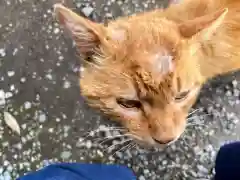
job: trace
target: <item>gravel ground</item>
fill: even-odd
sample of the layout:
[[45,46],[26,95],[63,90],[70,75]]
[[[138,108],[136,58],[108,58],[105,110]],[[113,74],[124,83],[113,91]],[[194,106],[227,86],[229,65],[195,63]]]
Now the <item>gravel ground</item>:
[[[53,162],[100,162],[125,164],[132,168],[137,175],[139,180],[166,180],[197,179],[206,180],[210,179],[214,173],[213,166],[216,153],[220,145],[229,141],[239,139],[240,126],[238,122],[240,118],[240,83],[240,72],[215,79],[204,87],[198,101],[193,110],[194,112],[189,119],[192,125],[188,127],[183,138],[163,151],[155,150],[145,150],[137,146],[126,146],[118,131],[110,129],[105,118],[87,107],[80,96],[78,82],[78,72],[81,68],[72,42],[59,26],[52,16],[52,5],[58,0],[0,0],[0,120],[0,176],[0,180],[7,180],[14,179],[20,175],[39,168]],[[142,11],[166,6],[166,2],[159,0],[97,0],[93,1],[77,0],[68,0],[66,5],[96,21],[102,21]],[[12,114],[20,125],[21,131],[20,135],[12,131],[3,120],[4,111]],[[119,136],[117,140],[100,142],[104,137]],[[85,132],[91,132],[87,138]],[[97,128],[97,131],[92,131]]]

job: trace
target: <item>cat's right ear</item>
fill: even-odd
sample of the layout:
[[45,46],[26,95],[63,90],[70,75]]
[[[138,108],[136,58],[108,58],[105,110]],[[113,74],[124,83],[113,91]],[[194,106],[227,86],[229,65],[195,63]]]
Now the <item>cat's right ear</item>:
[[203,15],[205,16],[198,17],[192,20],[187,20],[187,21],[182,23],[179,25],[179,29],[180,33],[183,37],[190,38],[198,36],[199,37],[201,41],[205,41],[209,40],[217,31],[219,26],[220,27],[223,23],[225,18],[228,12],[228,10],[229,9],[225,8],[209,14]]
[[96,23],[78,15],[71,10],[67,8],[60,4],[55,4],[54,7],[54,13],[56,17],[60,24],[68,30],[72,36],[74,40],[75,41],[79,51],[80,51],[81,55],[86,55],[92,52],[96,48],[98,47],[103,40],[103,37],[105,37],[104,32],[105,34],[105,27],[101,24]]

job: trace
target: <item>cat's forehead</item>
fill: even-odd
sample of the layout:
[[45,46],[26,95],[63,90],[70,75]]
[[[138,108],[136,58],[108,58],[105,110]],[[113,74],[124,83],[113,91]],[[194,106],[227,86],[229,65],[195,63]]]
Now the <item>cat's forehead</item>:
[[179,33],[177,30],[176,24],[175,24],[168,20],[164,18],[152,18],[152,16],[151,15],[148,19],[147,17],[149,16],[144,16],[144,18],[139,18],[139,16],[133,16],[130,18],[125,18],[114,21],[109,24],[107,28],[107,32],[110,37],[112,40],[125,43],[125,45],[129,45],[137,47],[147,48],[150,45],[155,45],[155,44],[168,46],[172,44],[176,44],[179,40]]
[[159,80],[163,77],[170,73],[172,73],[174,70],[175,64],[173,54],[167,50],[161,47],[160,47],[154,51],[148,51],[142,50],[144,51],[138,51],[133,54],[133,64],[137,65],[141,70],[141,71],[145,71],[149,73],[154,77],[152,78],[159,78]]

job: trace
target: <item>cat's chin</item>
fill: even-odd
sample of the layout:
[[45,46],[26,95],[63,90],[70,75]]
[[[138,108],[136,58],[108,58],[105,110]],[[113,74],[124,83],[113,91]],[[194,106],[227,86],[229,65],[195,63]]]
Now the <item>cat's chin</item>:
[[149,151],[162,150],[166,149],[169,145],[165,144],[162,144],[154,143],[151,141],[152,142],[137,140],[135,139],[134,141],[141,147],[144,149]]

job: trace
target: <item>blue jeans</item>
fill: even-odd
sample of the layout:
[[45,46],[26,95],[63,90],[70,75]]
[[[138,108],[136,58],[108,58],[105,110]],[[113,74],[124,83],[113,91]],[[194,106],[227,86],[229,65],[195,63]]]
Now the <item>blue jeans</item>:
[[[137,180],[134,174],[131,170],[126,167],[117,165],[90,164],[70,163],[61,163],[59,164],[50,165],[36,172],[29,173],[28,175],[19,178],[18,180]],[[236,142],[234,143],[228,144],[221,147],[216,159],[216,164],[215,169],[216,173],[215,180],[240,180],[240,142]]]

